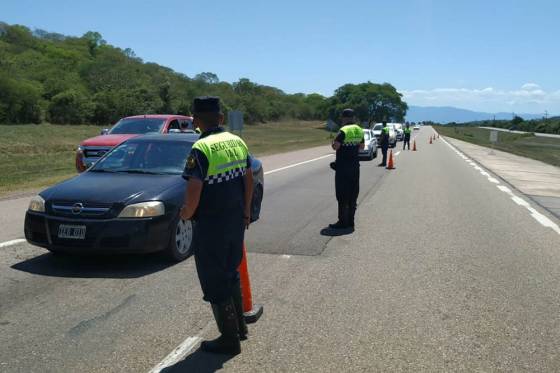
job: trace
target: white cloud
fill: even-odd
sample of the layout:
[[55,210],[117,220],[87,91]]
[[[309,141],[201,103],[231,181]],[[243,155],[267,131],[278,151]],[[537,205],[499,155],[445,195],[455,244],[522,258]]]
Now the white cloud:
[[455,106],[474,110],[494,112],[504,111],[508,112],[515,111],[513,112],[541,113],[547,110],[552,113],[560,113],[560,90],[548,92],[542,89],[538,84],[530,82],[522,85],[519,89],[513,90],[504,90],[491,87],[487,87],[479,89],[455,88],[438,88],[427,90],[423,89],[399,91],[403,94],[405,101],[411,105],[430,106]]

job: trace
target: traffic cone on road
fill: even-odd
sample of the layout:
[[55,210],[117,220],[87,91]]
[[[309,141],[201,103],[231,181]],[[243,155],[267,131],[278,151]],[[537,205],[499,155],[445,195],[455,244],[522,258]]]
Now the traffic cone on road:
[[248,272],[247,255],[245,245],[243,242],[243,254],[242,261],[238,269],[240,276],[240,283],[242,294],[243,306],[243,310],[246,323],[255,323],[260,317],[263,313],[263,305],[253,305],[249,273]]
[[416,143],[414,138],[413,143],[413,149],[411,150],[416,151],[417,151],[416,147]]
[[393,159],[393,153],[391,148],[389,155],[388,163],[386,169],[395,169]]
[[432,144],[432,136],[430,136],[429,144]]

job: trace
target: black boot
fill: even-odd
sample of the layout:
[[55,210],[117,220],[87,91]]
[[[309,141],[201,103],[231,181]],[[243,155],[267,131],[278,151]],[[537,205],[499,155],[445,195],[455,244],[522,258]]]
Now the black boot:
[[349,208],[349,223],[348,225],[353,231],[355,223],[354,222],[355,218],[355,214],[357,207],[357,205],[355,204],[351,204]]
[[339,202],[338,205],[338,219],[337,223],[333,224],[329,224],[329,228],[334,229],[341,229],[345,228],[345,208],[343,204]]
[[242,295],[239,281],[233,288],[233,301],[236,311],[238,323],[239,335],[239,340],[247,340],[248,329],[246,324],[244,315],[243,310]]
[[232,355],[236,355],[241,352],[239,336],[238,335],[238,322],[234,304],[230,298],[221,305],[211,304],[218,328],[221,334],[219,338],[209,341],[202,341],[200,349],[205,352]]

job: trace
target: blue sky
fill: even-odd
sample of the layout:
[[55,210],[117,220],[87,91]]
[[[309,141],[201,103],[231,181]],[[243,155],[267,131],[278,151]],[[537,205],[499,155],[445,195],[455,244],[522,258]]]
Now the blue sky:
[[369,81],[393,83],[410,104],[438,106],[448,105],[477,110],[540,113],[545,111],[560,114],[560,48],[558,44],[560,0],[476,0],[312,1],[218,0],[212,1],[170,0],[149,1],[135,0],[90,1],[70,0],[1,0],[0,5],[0,20],[71,35],[80,35],[90,30],[99,31],[109,43],[123,48],[130,47],[144,60],[159,63],[191,76],[203,71],[214,72],[223,80],[232,82],[244,76],[256,82],[278,87],[287,92],[317,92],[329,96],[340,84]]

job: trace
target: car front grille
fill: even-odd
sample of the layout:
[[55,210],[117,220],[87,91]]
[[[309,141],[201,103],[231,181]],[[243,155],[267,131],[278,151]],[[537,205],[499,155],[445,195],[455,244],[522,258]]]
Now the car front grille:
[[99,158],[105,155],[111,148],[109,147],[85,147],[83,151],[84,153],[85,158]]
[[80,218],[94,218],[101,219],[114,217],[115,215],[116,205],[109,203],[96,203],[73,201],[53,201],[50,205],[50,213],[56,216]]

